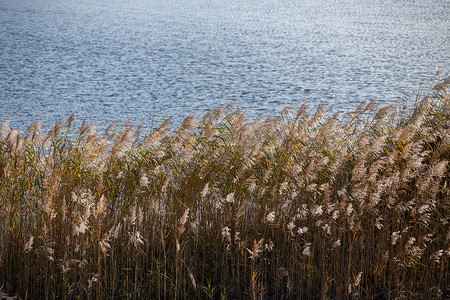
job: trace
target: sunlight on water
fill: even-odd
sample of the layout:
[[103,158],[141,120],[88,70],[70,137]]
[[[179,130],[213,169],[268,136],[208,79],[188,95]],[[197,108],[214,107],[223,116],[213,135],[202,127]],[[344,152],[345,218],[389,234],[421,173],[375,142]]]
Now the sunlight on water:
[[449,68],[450,54],[448,16],[449,1],[269,1],[124,1],[38,1],[9,0],[0,2],[0,77],[2,81],[0,88],[0,122],[12,118],[12,126],[23,129],[32,122],[40,119],[53,122],[74,112],[79,119],[86,117],[102,128],[114,120],[125,121],[130,118],[135,122],[150,125],[166,116],[174,116],[176,124],[189,114],[198,113],[200,117],[208,110],[221,104],[236,101],[237,106],[247,110],[250,118],[266,117],[278,113],[288,104],[307,103],[313,108],[323,102],[333,111],[354,109],[360,101],[377,98],[382,105],[394,102],[400,97],[412,97],[420,89],[428,90],[435,81],[434,75],[440,68]]

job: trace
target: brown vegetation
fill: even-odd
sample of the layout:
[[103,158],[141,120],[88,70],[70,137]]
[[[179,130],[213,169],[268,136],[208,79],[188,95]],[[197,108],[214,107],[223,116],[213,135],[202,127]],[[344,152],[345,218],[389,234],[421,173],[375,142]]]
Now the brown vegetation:
[[102,134],[98,134],[93,126],[85,123],[76,132],[71,130],[72,116],[65,123],[59,122],[47,134],[43,134],[39,122],[33,123],[25,134],[10,128],[6,121],[0,130],[0,283],[3,292],[18,292],[22,299],[175,299],[256,299],[449,298],[450,207],[450,97],[446,90],[450,84],[446,79],[419,101],[411,112],[391,106],[375,110],[375,104],[361,105],[355,112],[328,117],[323,107],[310,117],[306,107],[299,107],[291,117],[287,108],[279,118],[248,122],[243,112],[228,106],[210,111],[198,124],[195,117],[188,117],[177,131],[171,131],[168,121],[144,135],[129,123],[112,125]]

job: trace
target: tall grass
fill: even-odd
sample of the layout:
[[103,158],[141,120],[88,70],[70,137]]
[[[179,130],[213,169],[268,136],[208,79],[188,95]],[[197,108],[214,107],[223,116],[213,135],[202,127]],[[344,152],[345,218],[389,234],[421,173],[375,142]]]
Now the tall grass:
[[285,109],[281,116],[253,122],[246,120],[245,113],[230,106],[220,107],[208,113],[199,122],[194,115],[187,118],[177,130],[171,130],[169,120],[143,135],[141,127],[114,123],[100,135],[92,125],[84,123],[77,131],[71,127],[73,115],[65,122],[59,122],[47,133],[43,133],[39,122],[33,123],[26,132],[10,129],[7,121],[0,130],[0,286],[3,292],[16,292],[24,299],[254,299],[449,298],[450,212],[449,170],[450,150],[450,97],[447,91],[450,79],[440,83],[410,111],[390,106],[377,110],[372,102],[344,115],[329,115],[321,108],[311,116],[305,107]]

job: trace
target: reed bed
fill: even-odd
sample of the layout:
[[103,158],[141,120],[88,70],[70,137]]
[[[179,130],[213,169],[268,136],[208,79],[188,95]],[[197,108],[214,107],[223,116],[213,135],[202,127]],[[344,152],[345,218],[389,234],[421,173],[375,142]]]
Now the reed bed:
[[450,214],[450,99],[448,78],[435,86],[426,96],[418,98],[412,111],[391,105],[377,110],[374,102],[362,103],[355,112],[330,115],[321,107],[312,115],[305,106],[286,108],[280,116],[249,122],[243,112],[228,104],[211,111],[198,121],[195,116],[189,116],[177,130],[171,130],[169,119],[146,133],[130,123],[113,123],[100,135],[93,125],[84,122],[79,129],[72,129],[73,115],[65,122],[59,122],[47,133],[43,133],[40,122],[32,123],[25,133],[11,128],[8,121],[1,126],[0,137],[0,292],[18,293],[22,299],[388,299],[449,298]]

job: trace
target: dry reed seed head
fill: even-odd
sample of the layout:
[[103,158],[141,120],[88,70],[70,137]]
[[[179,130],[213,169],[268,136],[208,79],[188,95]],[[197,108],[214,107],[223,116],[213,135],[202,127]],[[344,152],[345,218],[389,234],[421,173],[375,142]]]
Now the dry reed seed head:
[[91,290],[93,287],[94,283],[97,283],[99,278],[99,274],[94,274],[92,278],[88,280],[88,290]]
[[163,138],[163,132],[162,132],[159,130],[154,130],[154,131],[149,134],[149,135],[145,137],[143,143],[142,142],[142,147],[145,149],[155,149],[161,146],[161,142]]
[[110,231],[111,232],[110,236],[111,236],[115,239],[117,239],[119,236],[119,234],[122,229],[122,223],[118,223],[120,224],[114,225],[113,229],[112,227]]
[[224,111],[223,113],[224,106],[221,106],[213,110],[208,111],[204,116],[201,123],[204,125],[209,125],[209,126],[213,125],[213,126],[223,117]]
[[60,134],[63,127],[62,122],[60,121],[56,121],[54,127],[52,127],[48,133],[48,137],[52,140],[55,140]]
[[142,177],[141,175],[139,183],[141,187],[147,187],[149,183],[149,180],[147,176],[145,175],[147,174],[142,174]]
[[195,279],[193,275],[189,270],[188,273],[191,283],[194,288],[194,290],[196,290],[196,286],[197,287]]
[[229,103],[225,105],[224,110],[226,111],[228,111],[232,112],[237,110],[235,109],[237,109],[235,104],[233,103]]
[[369,137],[365,132],[364,135],[357,139],[357,143],[356,148],[361,150],[362,149],[369,145],[371,139]]
[[298,210],[297,218],[301,220],[302,220],[306,219],[309,214],[310,210],[308,208],[307,204],[302,204],[300,208]]
[[302,171],[303,173],[303,166],[298,163],[294,163],[291,167],[290,173],[291,172],[293,176],[298,176]]
[[444,72],[444,69],[441,69],[437,71],[435,75],[437,79],[438,78],[441,78],[444,74],[445,70]]
[[60,266],[62,270],[63,275],[64,274],[67,274],[71,269],[69,265],[70,263],[70,261],[64,261],[60,260],[62,261]]
[[1,127],[0,130],[0,139],[4,140],[4,142],[6,138],[9,134],[11,130],[9,126],[11,122],[11,120],[7,120],[3,122]]
[[308,109],[308,105],[304,104],[302,104],[300,108],[297,110],[296,114],[296,118],[301,120],[301,121],[305,120],[309,118],[309,114],[310,114]]
[[93,124],[88,124],[87,127],[86,132],[86,136],[91,137],[97,136],[97,133],[96,126],[92,125]]
[[138,247],[139,245],[143,245],[144,243],[143,238],[138,230],[132,231],[134,232],[129,233],[130,239],[130,243],[133,244],[134,247]]
[[256,239],[254,240],[253,249],[251,250],[247,248],[246,249],[250,254],[250,259],[254,260],[254,259],[258,258],[260,254],[263,250],[263,246],[264,240],[262,237],[257,243]]
[[375,120],[381,120],[385,118],[391,114],[395,109],[395,106],[393,105],[383,106],[380,110],[379,109],[375,116]]
[[301,235],[306,234],[308,232],[309,228],[306,226],[302,226],[304,227],[299,227],[297,231],[298,234]]
[[318,191],[318,185],[316,183],[312,183],[306,186],[306,191],[308,191],[308,192],[320,195],[322,194]]
[[245,181],[247,188],[247,189],[250,193],[254,193],[255,192],[257,188],[256,179],[252,177],[249,178],[245,180]]
[[230,193],[225,197],[224,202],[225,203],[234,203],[235,199],[234,201],[234,192],[233,192],[231,193]]
[[231,243],[231,229],[229,227],[225,226],[222,230],[221,235],[222,235],[222,239],[225,239],[227,243]]
[[158,214],[161,212],[159,204],[157,200],[155,199],[157,198],[153,198],[152,203],[151,201],[150,209],[153,213]]
[[419,260],[422,256],[425,251],[425,248],[421,248],[417,246],[413,246],[411,247],[407,247],[407,255],[411,256],[410,257],[410,261],[409,263],[412,267],[412,265],[417,264],[417,260]]
[[175,238],[176,244],[176,251],[178,254],[181,250],[181,246],[178,240],[178,238]]
[[338,239],[333,243],[333,246],[331,247],[335,248],[339,247],[341,245],[341,241],[342,240]]
[[327,111],[325,106],[320,104],[317,110],[317,111],[312,118],[310,124],[311,128],[314,128],[319,125],[322,120],[324,119],[326,111]]
[[279,192],[279,195],[282,195],[287,189],[288,191],[288,182],[286,181],[280,184]]
[[337,194],[341,199],[346,200],[348,197],[347,188],[345,185],[342,189],[337,191]]
[[77,235],[84,234],[88,229],[87,222],[88,221],[84,219],[80,219],[78,224],[74,224],[72,234],[75,236],[79,236]]
[[31,135],[32,133],[33,139],[35,136],[39,136],[41,132],[42,126],[43,121],[39,120],[39,121],[34,122],[28,126],[27,130]]
[[143,208],[141,207],[138,208],[137,216],[138,224],[142,224],[144,217],[144,215]]
[[48,196],[47,199],[45,207],[45,211],[49,219],[49,221],[53,220],[56,216],[56,212],[54,210],[53,205],[53,201],[52,197]]
[[66,121],[66,127],[69,128],[70,128],[70,127],[72,123],[75,118],[75,113],[72,113],[68,118]]
[[25,244],[24,247],[24,251],[25,253],[29,253],[31,250],[33,245],[34,237],[35,236],[31,235],[30,236],[28,240]]
[[437,251],[431,255],[430,260],[434,261],[437,264],[441,263],[440,262],[440,260],[444,252],[443,249],[441,249]]
[[383,224],[381,223],[383,220],[383,216],[382,218],[381,216],[377,218],[375,222],[375,227],[379,230],[381,230],[383,228]]
[[201,198],[205,198],[209,193],[210,189],[209,188],[209,183],[210,182],[206,183],[203,189],[200,194],[201,194]]
[[377,155],[381,154],[384,149],[383,149],[386,144],[387,136],[381,136],[374,141],[370,148],[370,150],[373,155]]
[[311,243],[305,243],[302,253],[304,256],[308,256],[308,257],[312,255],[311,248]]
[[285,107],[284,107],[281,113],[281,115],[286,116],[288,118],[292,117],[293,114],[292,113],[295,108],[295,105],[290,105]]
[[269,252],[273,251],[275,245],[274,244],[270,239],[269,242],[265,244],[264,250],[267,250]]
[[346,211],[347,216],[351,216],[354,211],[353,206],[352,202],[351,204],[350,202],[347,206]]
[[295,223],[296,222],[292,221],[287,224],[287,228],[290,233],[291,234],[292,234],[296,227]]
[[366,112],[372,112],[376,111],[377,106],[378,104],[376,98],[373,99],[367,104],[363,110],[364,114]]
[[140,123],[132,136],[133,141],[133,145],[134,144],[138,142],[143,132],[145,126],[143,122],[141,124]]
[[163,159],[165,157],[167,153],[163,150],[156,150],[153,154],[153,156],[157,159]]
[[235,234],[234,239],[235,243],[237,243],[241,242],[240,232],[238,231],[236,231]]
[[93,204],[95,199],[95,197],[91,190],[87,189],[82,189],[80,190],[71,192],[72,198],[72,200],[76,203],[80,204],[84,207],[90,208]]
[[76,203],[81,207],[78,209],[82,211],[80,212],[76,211],[75,214],[77,217],[73,225],[73,232],[72,230],[73,235],[78,236],[79,234],[83,234],[89,229],[88,225],[89,221],[88,221],[91,214],[91,208],[93,207],[95,198],[90,190],[81,190],[78,194],[72,191],[72,201]]
[[187,208],[184,213],[180,220],[180,221],[178,229],[178,236],[181,237],[185,230],[185,225],[188,219],[189,215],[190,208]]
[[325,224],[322,226],[323,231],[324,231],[328,234],[326,235],[331,235],[331,226],[330,228],[329,224]]
[[311,215],[314,217],[318,217],[322,215],[323,213],[323,207],[324,206],[320,205],[313,204],[312,208],[311,209]]
[[214,203],[216,209],[218,210],[222,210],[223,206],[223,200],[222,198],[218,198]]
[[136,225],[137,216],[136,211],[136,204],[133,204],[130,209],[130,213],[128,219],[129,224],[132,226]]
[[197,121],[196,120],[197,114],[193,114],[184,119],[181,126],[180,127],[179,132],[186,130],[191,130],[197,127],[198,125]]
[[290,208],[292,201],[290,199],[286,199],[282,204],[280,210],[282,213],[287,214]]
[[401,237],[400,231],[394,231],[396,232],[392,232],[391,239],[392,246],[393,244],[394,246]]
[[429,171],[429,175],[430,177],[434,177],[438,179],[441,179],[445,174],[448,168],[448,166],[449,162],[444,160],[445,161],[440,161],[433,163]]
[[424,243],[428,243],[432,241],[433,239],[432,240],[433,234],[431,233],[429,233],[422,237],[424,244],[424,246],[426,247],[428,246]]
[[[297,191],[294,191],[290,194],[292,195],[290,195],[292,200],[296,199],[298,195]],[[289,204],[293,202],[291,201],[290,201]]]
[[363,273],[362,271],[360,272],[359,272],[357,276],[356,275],[355,280],[353,286],[355,289],[360,284]]
[[414,237],[410,237],[408,240],[407,245],[406,243],[406,248],[408,249],[412,247],[416,241],[416,238]]
[[275,211],[271,212],[267,215],[266,219],[267,223],[274,223],[275,221],[275,212],[273,212]]
[[104,234],[102,238],[99,243],[100,250],[105,254],[106,254],[111,247],[110,243],[109,243],[111,235],[111,231],[109,232]]
[[54,249],[51,247],[55,245],[54,244],[53,242],[48,244],[44,246],[43,247],[43,251],[49,261],[54,261]]
[[351,116],[358,116],[362,115],[366,106],[366,102],[364,99],[363,102],[362,100],[355,111],[350,113]]
[[18,135],[16,142],[15,149],[15,154],[22,155],[24,153],[25,149],[25,140],[20,138]]
[[165,198],[167,197],[167,188],[170,183],[172,180],[172,175],[170,174],[169,173],[161,188],[161,193],[164,199]]
[[333,210],[332,219],[336,221],[339,217],[340,216],[340,212],[337,208],[334,212]]
[[315,226],[318,227],[322,226],[323,222],[323,221],[324,220],[320,219],[315,222]]
[[107,134],[112,131],[113,131],[115,127],[121,124],[121,123],[117,121],[113,121],[105,130],[105,134]]
[[98,218],[104,211],[106,207],[106,197],[103,195],[101,195],[99,201],[98,201],[96,209],[94,213],[95,217]]
[[14,153],[17,148],[19,139],[20,139],[20,134],[19,130],[15,129],[11,129],[13,130],[10,130],[6,138],[6,143],[13,153]]

